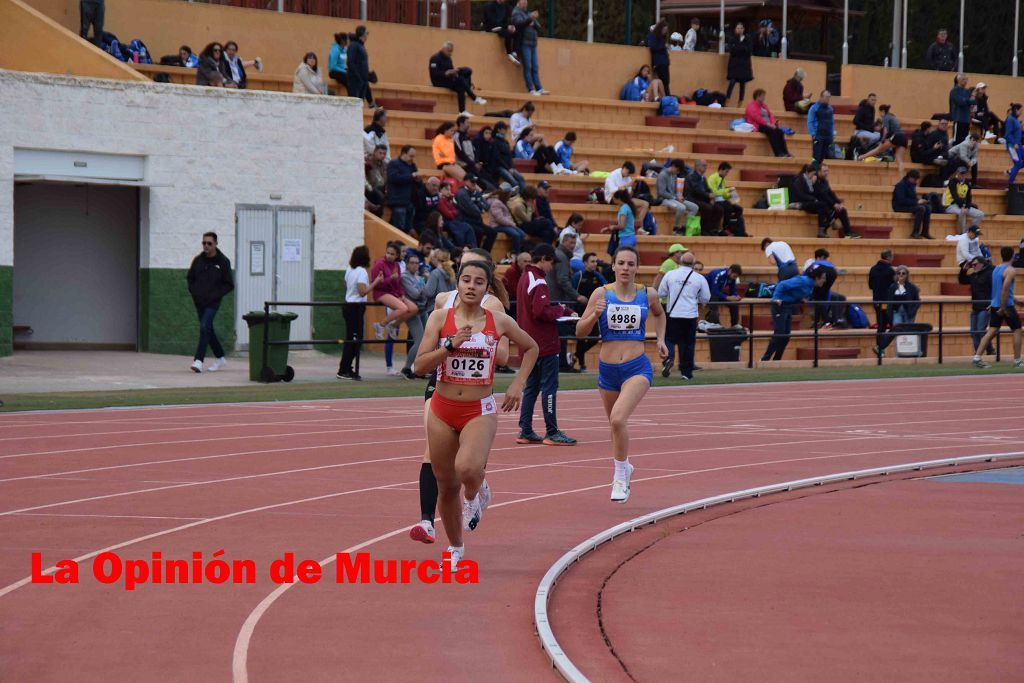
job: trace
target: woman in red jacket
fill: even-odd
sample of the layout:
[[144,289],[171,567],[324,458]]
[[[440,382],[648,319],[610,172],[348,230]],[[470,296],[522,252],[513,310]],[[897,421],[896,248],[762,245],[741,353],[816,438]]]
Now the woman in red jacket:
[[754,93],[754,98],[747,106],[745,112],[745,121],[753,126],[767,137],[773,153],[777,157],[791,158],[785,139],[785,136],[767,105],[765,101],[765,90],[758,88]]

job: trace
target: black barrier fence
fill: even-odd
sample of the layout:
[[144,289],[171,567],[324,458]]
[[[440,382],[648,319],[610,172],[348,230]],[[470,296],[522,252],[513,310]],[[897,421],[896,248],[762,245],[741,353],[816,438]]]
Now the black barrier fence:
[[[921,350],[926,349],[926,338],[936,336],[936,357],[939,364],[944,362],[944,338],[961,337],[980,333],[972,330],[949,330],[945,319],[949,305],[990,304],[989,300],[977,300],[949,298],[941,300],[923,299],[919,301],[878,301],[870,302],[846,301],[845,304],[882,305],[919,305],[918,313],[925,307],[937,307],[937,327],[916,329],[912,328],[881,331],[869,328],[843,329],[841,339],[882,338],[904,336],[918,337]],[[339,301],[294,302],[290,301],[267,301],[264,305],[262,364],[262,376],[269,377],[273,375],[268,366],[269,350],[270,345],[298,346],[321,345],[342,346],[346,343],[366,344],[407,343],[407,339],[369,339],[351,340],[341,339],[281,340],[269,341],[269,316],[271,309],[279,306],[340,307],[355,304]],[[715,330],[714,339],[741,343],[748,342],[746,367],[753,368],[755,363],[754,340],[769,340],[774,337],[791,339],[812,337],[813,341],[812,367],[820,367],[822,328],[815,323],[810,335],[803,332],[791,332],[786,334],[735,328],[723,328]],[[755,311],[775,305],[771,299],[745,299],[734,302],[713,302],[714,306],[724,307],[735,306],[748,312],[748,323],[753,327]],[[996,362],[1001,359],[1002,328],[994,339]],[[574,335],[560,335],[560,339],[568,341],[597,340],[597,335],[593,334],[587,337],[578,337]],[[838,303],[830,301],[805,301],[805,305],[812,307],[826,307]],[[876,353],[877,365],[881,366],[884,360],[883,355]],[[364,306],[384,306],[377,302],[363,302]],[[355,370],[358,375],[359,357],[357,353]],[[574,306],[577,302],[561,302],[568,306]],[[790,304],[795,308],[801,304]],[[824,336],[833,337],[828,332]]]

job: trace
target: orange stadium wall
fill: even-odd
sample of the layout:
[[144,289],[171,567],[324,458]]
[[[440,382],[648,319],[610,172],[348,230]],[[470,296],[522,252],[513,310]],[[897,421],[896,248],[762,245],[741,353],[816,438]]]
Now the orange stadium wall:
[[[106,0],[106,29],[125,41],[138,38],[144,41],[156,59],[186,43],[197,52],[210,41],[236,40],[244,57],[262,56],[267,73],[291,74],[307,50],[315,51],[325,67],[333,33],[353,30],[357,21],[184,2],[180,0]],[[370,35],[367,45],[371,66],[383,83],[428,84],[427,61],[446,39],[456,43],[454,62],[474,68],[474,80],[485,97],[488,90],[525,92],[521,70],[507,61],[495,37],[475,31],[446,30],[367,21]],[[561,40],[541,39],[539,47],[542,82],[554,94],[601,98],[616,98],[621,87],[650,57],[645,48]],[[672,53],[672,90],[685,95],[700,87],[725,91],[726,57],[711,53]],[[768,90],[770,107],[782,111],[781,88],[796,68],[802,67],[809,73],[805,83],[816,92],[825,85],[825,64],[818,62],[754,58],[755,81],[748,84],[748,95],[759,86]],[[74,32],[78,26],[78,0],[28,0],[32,5]]]
[[[0,0],[0,44],[3,48],[0,52],[0,68],[19,71],[40,72],[125,80],[148,80],[136,71],[114,60],[93,45],[79,38],[77,32],[77,25],[72,28],[55,14],[48,11],[38,11],[20,0]],[[74,19],[77,24],[77,1]]]
[[[929,118],[932,114],[948,112],[948,95],[953,86],[954,73],[914,69],[905,70],[863,65],[847,65],[842,67],[841,77],[844,96],[857,102],[872,91],[877,94],[879,104],[892,104],[894,114],[901,119],[917,118],[922,119]],[[1023,95],[1021,79],[1008,76],[968,73],[969,87],[980,82],[986,83],[990,110],[1002,119],[1011,102],[1020,101]]]

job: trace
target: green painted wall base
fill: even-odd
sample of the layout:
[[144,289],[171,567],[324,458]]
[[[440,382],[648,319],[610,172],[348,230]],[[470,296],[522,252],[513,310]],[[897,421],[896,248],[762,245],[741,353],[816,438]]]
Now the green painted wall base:
[[[340,308],[330,307],[314,307],[313,312],[313,339],[342,339],[345,333],[344,319]],[[318,301],[343,301],[345,296],[345,271],[323,270],[316,270],[314,275],[313,300]],[[317,345],[316,349],[324,353],[340,356],[341,346]]]
[[[198,317],[186,284],[187,269],[154,269],[140,269],[140,336],[139,345],[140,351],[181,355],[193,355],[198,339]],[[215,321],[215,331],[228,354],[235,348],[235,297],[232,293],[223,299]]]
[[13,349],[13,266],[0,266],[0,357],[12,355]]

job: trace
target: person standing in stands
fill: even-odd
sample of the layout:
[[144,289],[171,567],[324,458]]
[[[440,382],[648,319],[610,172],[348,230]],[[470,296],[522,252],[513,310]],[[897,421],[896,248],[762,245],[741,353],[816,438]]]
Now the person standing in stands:
[[387,164],[387,182],[386,205],[391,207],[390,223],[409,235],[412,231],[415,219],[415,206],[414,199],[416,187],[419,181],[416,176],[417,170],[415,163],[416,149],[411,145],[406,145],[401,148],[400,156]]
[[685,36],[683,47],[683,51],[689,52],[693,52],[697,50],[698,36],[701,23],[699,18],[693,17],[690,21],[690,27]]
[[761,243],[760,248],[764,251],[766,256],[771,263],[777,267],[779,282],[793,277],[799,274],[799,271],[793,251],[788,243],[780,241],[774,241],[770,238],[764,238]]
[[[595,252],[587,252],[582,257],[584,269],[573,274],[573,285],[580,294],[588,300],[595,290],[608,284],[606,279],[598,269],[599,262]],[[587,369],[586,364],[586,353],[592,348],[598,344],[599,338],[595,336],[577,340],[574,354],[578,365],[579,372],[585,373]],[[578,314],[582,315],[586,307],[586,303],[575,306]]]
[[347,92],[347,48],[349,40],[348,36],[345,32],[334,33],[334,42],[331,46],[329,54],[329,71],[328,75],[332,79]]
[[957,59],[953,45],[948,41],[948,32],[945,28],[938,30],[935,42],[929,46],[926,52],[926,60],[928,67],[934,70],[945,71],[951,71],[955,70],[957,63]]
[[829,313],[829,303],[831,299],[831,290],[839,275],[839,271],[833,263],[829,261],[830,255],[829,250],[822,248],[817,248],[814,253],[814,257],[807,260],[804,265],[804,275],[815,269],[823,269],[825,273],[825,282],[820,286],[816,286],[812,292],[811,300],[815,302],[814,311],[814,322],[816,326],[820,324],[831,327],[832,317]]
[[752,41],[745,33],[744,23],[738,22],[734,29],[734,34],[729,41],[729,51],[730,55],[727,68],[728,85],[726,95],[726,100],[731,99],[734,86],[739,83],[739,95],[738,106],[741,106],[745,96],[745,84],[753,79],[751,59],[752,51]]
[[831,93],[827,90],[823,90],[817,102],[811,106],[808,112],[807,127],[813,143],[813,159],[819,165],[823,163],[825,159],[833,159],[832,150],[834,142],[835,132],[834,111],[830,103]]
[[868,276],[868,285],[872,292],[873,306],[876,318],[876,346],[880,346],[884,339],[884,334],[888,327],[889,320],[885,303],[888,299],[889,287],[895,280],[895,271],[892,264],[893,254],[892,249],[886,249],[880,253],[880,259],[870,270]]
[[982,360],[980,351],[988,346],[996,336],[1004,321],[1013,333],[1014,367],[1020,369],[1024,368],[1024,360],[1022,360],[1022,339],[1021,322],[1016,309],[1016,302],[1014,294],[1014,284],[1016,271],[1012,264],[1014,253],[1013,248],[1009,246],[1000,247],[1001,264],[992,270],[992,295],[989,311],[989,328],[975,350],[973,361],[974,365],[980,368],[987,368],[991,366]]
[[733,264],[726,268],[713,269],[707,276],[711,297],[706,318],[709,323],[720,324],[720,317],[718,311],[718,305],[723,303],[728,308],[730,317],[730,325],[734,328],[740,327],[739,320],[739,308],[737,304],[742,297],[738,294],[737,283],[738,279],[742,274],[742,268],[740,264]]
[[930,233],[931,206],[929,200],[917,195],[917,185],[920,179],[920,171],[911,168],[906,174],[895,186],[892,193],[891,204],[893,211],[903,213],[912,213],[914,217],[911,239],[933,239]]
[[492,0],[484,7],[482,25],[484,31],[497,34],[502,38],[505,52],[509,60],[518,67],[520,63],[516,50],[516,41],[517,35],[516,28],[511,19],[510,4],[507,0]]
[[658,78],[662,81],[665,96],[671,96],[670,87],[670,60],[667,47],[669,31],[669,26],[667,18],[662,18],[649,32],[645,39],[645,46],[649,49],[651,58],[651,65]]
[[1009,184],[1014,184],[1018,173],[1024,166],[1024,147],[1022,147],[1022,127],[1019,119],[1023,105],[1019,103],[1013,103],[1008,110],[1004,129],[1004,137],[1007,151],[1013,167],[1008,171]]
[[988,327],[989,319],[989,304],[992,298],[992,273],[994,268],[989,260],[981,256],[976,256],[960,273],[957,280],[962,284],[969,284],[971,289],[972,309],[970,318],[971,335],[975,352],[979,357],[983,353],[994,354],[994,350],[990,343],[983,352],[980,348],[980,343]]
[[797,304],[811,296],[814,288],[824,286],[826,275],[823,269],[812,269],[808,275],[799,275],[781,281],[776,285],[772,298],[771,311],[773,322],[773,334],[761,361],[781,360],[788,343],[792,327],[793,307]]
[[959,144],[968,136],[971,124],[971,109],[976,102],[967,86],[968,80],[967,74],[959,73],[955,76],[953,88],[949,92],[949,113],[954,125],[953,144]]
[[[547,244],[540,244],[531,251],[532,263],[528,265],[518,283],[516,320],[520,326],[539,346],[540,354],[526,381],[523,391],[519,423],[520,433],[516,440],[518,444],[542,444],[556,446],[570,446],[576,444],[576,440],[567,436],[558,428],[556,413],[556,398],[559,376],[559,335],[556,321],[559,317],[576,316],[575,310],[550,301],[547,276],[554,268],[556,257],[554,248]],[[541,398],[542,411],[546,429],[546,436],[542,437],[535,432],[532,425],[534,407],[539,394]]]
[[206,369],[212,372],[221,370],[226,366],[225,352],[215,332],[214,319],[223,298],[234,289],[230,260],[217,248],[218,238],[215,232],[210,231],[202,235],[202,252],[193,259],[187,275],[188,289],[194,303],[199,321],[199,340],[193,363],[189,368],[196,373],[202,373],[207,345],[212,350],[217,360]]
[[368,53],[365,47],[369,32],[365,26],[359,25],[356,29],[347,49],[347,60],[348,96],[360,99],[365,99],[371,109],[377,108],[369,85],[375,79],[371,74],[368,62]]
[[476,95],[473,91],[472,80],[472,70],[467,67],[455,68],[451,59],[454,49],[454,44],[450,41],[446,41],[442,46],[441,50],[431,57],[429,63],[429,74],[432,85],[454,91],[457,97],[460,116],[471,116],[466,107],[466,95],[472,98],[477,105],[486,105],[486,100]]
[[105,0],[80,0],[80,36],[84,39],[88,39],[89,27],[92,26],[93,32],[93,38],[90,42],[98,46],[101,46],[103,32],[105,12]]
[[515,28],[519,43],[519,56],[522,63],[523,74],[527,89],[530,94],[536,96],[551,94],[541,86],[539,75],[539,66],[537,49],[540,26],[538,20],[539,12],[528,10],[528,0],[518,0],[516,8],[512,11],[512,23]]

